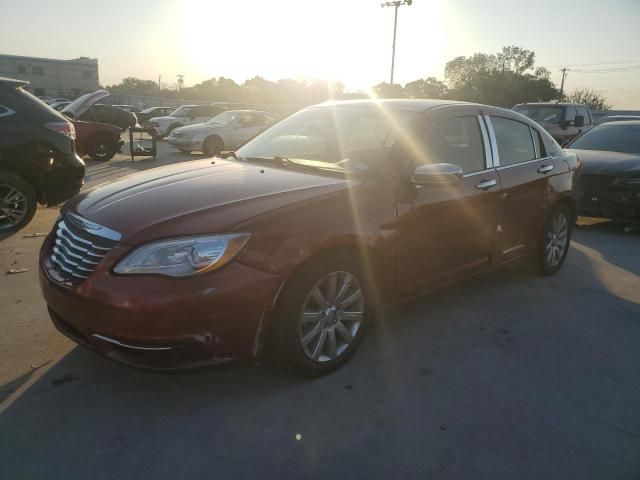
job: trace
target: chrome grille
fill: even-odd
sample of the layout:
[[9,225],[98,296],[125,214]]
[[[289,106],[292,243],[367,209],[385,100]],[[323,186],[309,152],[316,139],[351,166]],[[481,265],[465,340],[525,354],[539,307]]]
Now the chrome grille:
[[53,241],[50,259],[60,274],[68,281],[76,284],[81,282],[89,276],[104,257],[115,244],[120,235],[111,230],[88,221],[74,214],[67,214],[57,223],[55,236]]

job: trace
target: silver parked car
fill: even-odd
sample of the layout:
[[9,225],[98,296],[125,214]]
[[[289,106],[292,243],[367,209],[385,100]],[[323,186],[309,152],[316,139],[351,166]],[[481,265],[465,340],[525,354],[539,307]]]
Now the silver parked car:
[[232,150],[238,147],[268,127],[275,121],[274,117],[263,111],[251,110],[231,110],[222,113],[203,123],[177,128],[171,131],[167,142],[185,152],[200,151],[209,155],[215,155],[224,150]]

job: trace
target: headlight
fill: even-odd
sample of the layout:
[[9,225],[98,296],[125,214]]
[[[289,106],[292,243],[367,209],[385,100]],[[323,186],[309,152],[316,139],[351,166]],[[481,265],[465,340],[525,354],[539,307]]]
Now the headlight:
[[226,234],[218,235],[199,236],[178,238],[150,243],[136,248],[116,265],[114,272],[120,274],[158,274],[173,277],[182,277],[212,271],[225,265],[240,251],[249,239],[250,234]]

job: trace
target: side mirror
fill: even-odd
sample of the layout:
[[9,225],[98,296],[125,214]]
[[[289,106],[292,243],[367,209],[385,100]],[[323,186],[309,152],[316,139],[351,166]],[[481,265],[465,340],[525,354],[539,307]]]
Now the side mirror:
[[436,164],[422,165],[417,167],[413,173],[411,180],[415,185],[433,186],[452,185],[459,182],[463,174],[462,168],[456,165],[448,163],[440,163]]
[[585,119],[583,115],[576,115],[574,123],[575,127],[583,127],[585,123]]

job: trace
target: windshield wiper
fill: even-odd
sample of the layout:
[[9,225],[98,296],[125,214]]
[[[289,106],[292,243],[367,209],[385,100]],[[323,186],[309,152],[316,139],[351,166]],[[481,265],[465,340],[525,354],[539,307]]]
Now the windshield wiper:
[[235,151],[224,151],[214,156],[216,157],[224,159],[229,157],[233,157],[236,160],[242,161],[240,160],[242,160],[237,154]]

